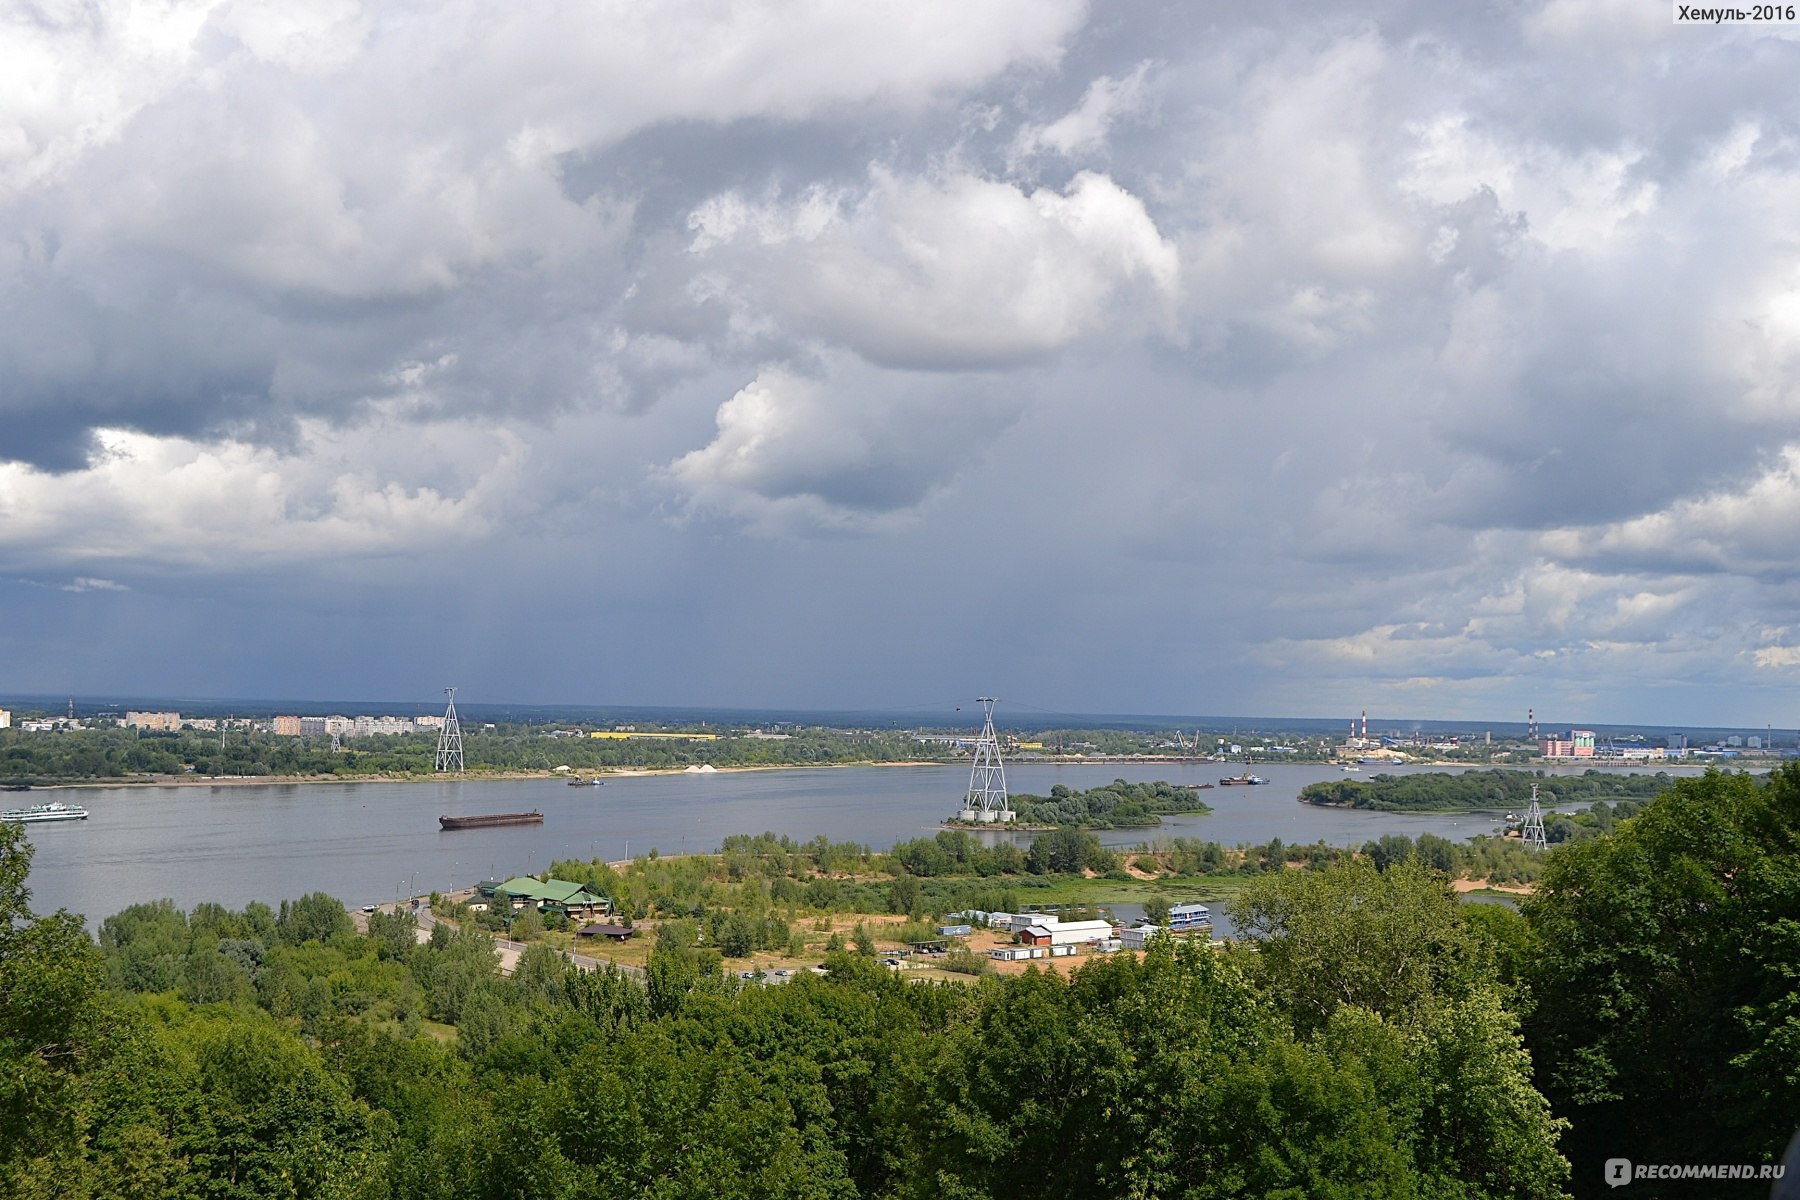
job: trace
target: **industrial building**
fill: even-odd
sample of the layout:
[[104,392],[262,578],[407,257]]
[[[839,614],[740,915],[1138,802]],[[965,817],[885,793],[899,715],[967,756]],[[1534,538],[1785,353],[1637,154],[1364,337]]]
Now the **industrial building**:
[[361,716],[353,718],[340,715],[320,716],[275,715],[271,723],[271,732],[277,736],[321,736],[334,735],[342,737],[400,736],[443,728],[444,718],[440,716]]
[[1112,923],[1102,920],[1065,922],[1040,918],[1019,932],[1020,941],[1027,945],[1058,946],[1074,946],[1111,937],[1114,932]]
[[182,718],[178,712],[127,711],[125,722],[127,727],[153,731],[176,732],[181,728]]
[[1587,759],[1595,757],[1595,733],[1590,730],[1572,730],[1567,738],[1547,738],[1540,741],[1540,755],[1545,758]]

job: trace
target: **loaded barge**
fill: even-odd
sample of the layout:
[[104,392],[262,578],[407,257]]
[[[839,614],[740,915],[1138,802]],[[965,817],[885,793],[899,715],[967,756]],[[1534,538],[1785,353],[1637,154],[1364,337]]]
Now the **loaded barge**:
[[539,811],[463,816],[440,816],[440,825],[442,830],[453,830],[543,823],[543,816]]

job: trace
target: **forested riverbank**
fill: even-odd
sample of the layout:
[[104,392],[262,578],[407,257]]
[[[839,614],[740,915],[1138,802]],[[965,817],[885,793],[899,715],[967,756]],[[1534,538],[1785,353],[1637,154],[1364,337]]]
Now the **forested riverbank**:
[[1641,774],[1590,770],[1580,775],[1549,775],[1540,771],[1483,769],[1460,772],[1421,772],[1402,775],[1378,774],[1367,780],[1334,779],[1310,784],[1301,789],[1300,800],[1312,805],[1394,812],[1520,811],[1529,803],[1534,785],[1539,788],[1541,803],[1546,807],[1604,800],[1645,801],[1668,789],[1675,781],[1668,774]]
[[[71,729],[40,733],[0,729],[0,784],[41,786],[73,782],[149,782],[190,777],[288,780],[429,778],[434,776],[437,735],[429,733],[343,738],[285,736],[247,730],[165,732],[108,727]],[[541,726],[501,725],[464,730],[465,774],[481,777],[543,775],[563,766],[574,772],[677,770],[690,766],[747,767],[903,763],[931,757],[910,734],[815,728],[772,737],[731,730],[706,731],[707,740],[597,739],[580,734],[561,737]]]
[[[1223,950],[1163,941],[1143,954],[1076,959],[1076,968],[939,985],[907,983],[851,943],[780,987],[748,985],[725,967],[718,943],[756,906],[800,932],[882,870],[886,904],[936,916],[952,882],[847,844],[734,840],[722,855],[636,863],[609,882],[644,916],[648,985],[606,971],[584,975],[538,945],[503,979],[484,932],[440,926],[420,945],[408,914],[378,914],[361,936],[335,899],[316,894],[276,908],[138,906],[104,922],[97,945],[73,918],[29,911],[28,848],[15,827],[0,827],[0,1194],[26,1196],[577,1197],[622,1194],[737,1196],[1545,1196],[1602,1194],[1600,1160],[1625,1152],[1638,1161],[1775,1161],[1800,1107],[1789,1032],[1797,1015],[1787,931],[1800,917],[1800,772],[1789,767],[1766,782],[1722,774],[1682,781],[1610,830],[1548,852],[1537,893],[1520,910],[1460,903],[1416,842],[1405,853],[1347,853],[1297,869],[1284,848],[1245,874],[1230,907],[1252,942]],[[924,838],[976,876],[982,848]],[[1169,850],[1158,869],[1207,865]]]

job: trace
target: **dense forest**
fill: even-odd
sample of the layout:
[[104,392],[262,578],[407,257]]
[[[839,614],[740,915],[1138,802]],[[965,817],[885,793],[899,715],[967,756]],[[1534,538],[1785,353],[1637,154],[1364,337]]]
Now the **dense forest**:
[[[1679,782],[1632,818],[1548,853],[1538,891],[1520,910],[1460,903],[1419,845],[1256,874],[1232,903],[1247,942],[1220,950],[1161,939],[1143,954],[1081,958],[1076,969],[910,984],[853,947],[776,987],[741,981],[692,936],[692,916],[655,940],[644,982],[617,971],[578,972],[546,946],[532,946],[504,978],[487,934],[439,922],[421,943],[411,913],[375,913],[361,934],[335,899],[315,893],[270,909],[136,905],[101,922],[97,943],[74,916],[30,911],[29,846],[16,826],[0,826],[0,1195],[30,1197],[486,1197],[745,1196],[1544,1197],[1603,1194],[1601,1161],[1622,1153],[1639,1162],[1775,1162],[1800,1114],[1800,768],[1762,780],[1719,774]],[[805,885],[879,863],[862,847],[743,838],[700,869],[676,859],[645,863],[645,908],[732,879],[773,906],[776,875],[803,888],[786,901],[806,920]],[[1767,1185],[1710,1183],[1660,1195],[1766,1196]]]
[[1521,811],[1529,804],[1533,784],[1539,786],[1540,802],[1547,806],[1601,800],[1647,800],[1668,789],[1673,781],[1666,773],[1648,774],[1592,770],[1574,776],[1515,770],[1489,769],[1457,773],[1437,772],[1400,775],[1379,774],[1368,780],[1332,780],[1306,785],[1299,798],[1309,804],[1393,812],[1506,810]]

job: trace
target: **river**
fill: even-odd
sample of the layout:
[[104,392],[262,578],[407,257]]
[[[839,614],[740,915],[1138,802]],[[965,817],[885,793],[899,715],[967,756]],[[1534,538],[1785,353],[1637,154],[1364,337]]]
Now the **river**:
[[[89,809],[88,821],[25,826],[36,851],[29,882],[36,912],[70,908],[91,924],[133,903],[167,897],[184,909],[209,899],[236,909],[254,899],[274,904],[319,889],[355,905],[467,885],[483,878],[543,870],[553,859],[715,851],[726,834],[770,831],[804,841],[818,834],[886,849],[899,840],[928,835],[957,808],[968,781],[967,766],[821,768],[612,778],[604,787],[569,787],[560,779],[87,788],[57,794]],[[1129,847],[1159,836],[1193,836],[1230,845],[1270,841],[1356,845],[1385,834],[1435,833],[1457,841],[1495,829],[1496,813],[1390,814],[1305,807],[1295,797],[1306,783],[1343,777],[1327,765],[1258,764],[1270,786],[1217,788],[1200,793],[1212,815],[1166,818],[1160,828],[1101,832],[1104,844]],[[1011,765],[1006,771],[1011,792],[1045,794],[1058,782],[1079,790],[1121,779],[1209,783],[1238,769],[1217,764]],[[534,809],[544,813],[543,825],[441,832],[437,816]]]

